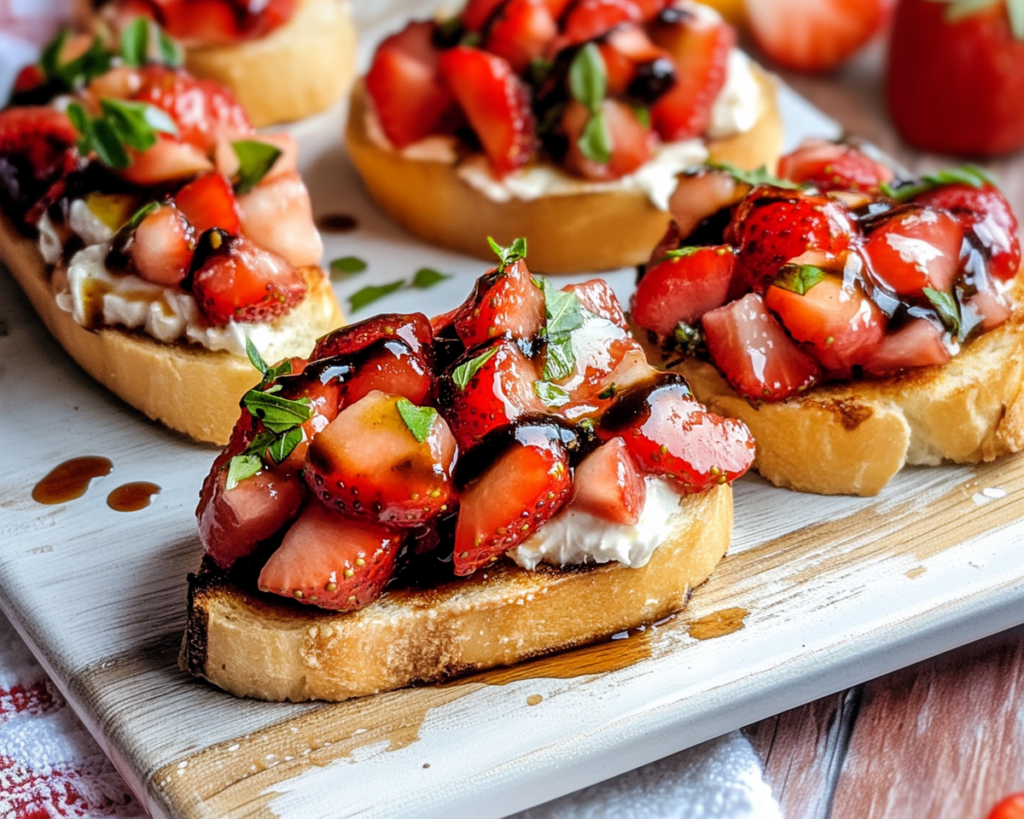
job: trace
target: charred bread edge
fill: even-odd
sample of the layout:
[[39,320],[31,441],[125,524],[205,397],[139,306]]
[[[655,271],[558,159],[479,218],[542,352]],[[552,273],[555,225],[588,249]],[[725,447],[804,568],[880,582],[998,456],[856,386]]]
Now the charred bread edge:
[[[51,287],[46,265],[35,242],[19,233],[6,215],[0,215],[0,258],[7,265],[52,335],[86,372],[125,401],[151,418],[201,441],[225,445],[238,418],[240,398],[259,381],[259,376],[248,360],[223,351],[212,352],[193,344],[168,344],[150,338],[142,332],[107,326],[92,332],[77,323],[71,313],[59,308]],[[333,310],[324,332],[341,325],[344,320],[327,277],[316,267],[302,269],[309,288],[306,299],[329,300]]]
[[[669,367],[685,376],[698,399],[713,412],[742,419],[752,431],[758,448],[754,468],[775,485],[805,492],[869,496],[877,494],[904,465],[936,465],[944,461],[980,463],[1024,448],[1024,308],[1019,303],[1024,287],[1018,281],[1013,291],[1018,304],[1008,321],[972,341],[949,363],[913,369],[883,380],[866,380],[822,385],[778,403],[750,401],[736,394],[710,362],[688,358]],[[650,333],[634,325],[631,330],[654,364],[664,366],[669,359],[651,342]]]
[[[608,191],[543,197],[528,201],[495,202],[463,181],[452,164],[409,159],[373,143],[364,127],[367,96],[362,80],[353,91],[346,133],[347,148],[370,194],[387,214],[419,238],[485,259],[492,255],[485,237],[491,236],[504,245],[523,235],[528,238],[530,267],[542,272],[562,273],[612,269],[644,262],[665,232],[670,216],[653,205],[644,193],[635,191]],[[764,110],[751,131],[707,143],[712,159],[730,162],[743,168],[774,167],[781,153],[782,131],[774,80],[756,66],[752,66],[762,91]]]
[[234,694],[270,700],[339,700],[400,688],[416,682],[435,682],[468,672],[504,665],[600,640],[622,630],[658,620],[685,607],[692,589],[705,581],[725,553],[731,538],[733,511],[731,486],[725,485],[697,495],[681,496],[679,511],[668,520],[669,532],[645,568],[634,569],[615,564],[559,569],[544,566],[530,573],[505,560],[489,571],[429,589],[395,588],[364,609],[351,613],[331,613],[244,590],[206,558],[198,573],[189,575],[188,616],[179,665]]

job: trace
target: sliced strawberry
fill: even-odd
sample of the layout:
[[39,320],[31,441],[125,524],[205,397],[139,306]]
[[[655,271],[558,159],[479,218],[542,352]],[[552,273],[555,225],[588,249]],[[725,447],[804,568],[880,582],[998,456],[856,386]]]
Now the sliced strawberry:
[[[625,386],[619,377],[623,366],[629,368],[629,360],[635,356],[643,358],[642,349],[626,330],[602,317],[584,311],[582,325],[571,332],[572,363],[567,376],[557,381],[558,386],[568,393],[571,401],[590,401],[602,397],[609,398],[620,388]],[[550,349],[544,353],[550,356]]]
[[544,56],[558,33],[558,24],[544,0],[509,0],[500,6],[490,23],[484,45],[486,50],[507,60],[517,74],[523,74],[533,61]]
[[694,324],[706,313],[725,304],[733,277],[735,264],[735,254],[731,246],[717,246],[685,249],[685,255],[664,258],[650,266],[639,282],[632,301],[632,315],[638,325],[661,336],[671,336],[679,323]]
[[524,261],[520,260],[501,268],[493,270],[476,281],[473,291],[455,315],[454,324],[456,332],[468,349],[500,336],[527,339],[533,338],[545,325],[545,306],[543,292],[536,286]]
[[[315,367],[307,367],[305,360],[292,358],[292,374],[280,377],[276,382],[280,387],[279,396],[291,400],[308,400],[312,412],[311,417],[301,425],[302,439],[291,453],[278,465],[281,470],[298,474],[304,467],[306,453],[313,438],[321,432],[337,417],[345,396],[345,384],[342,378],[324,378],[324,371]],[[266,463],[273,462],[273,453],[269,450],[262,454]]]
[[482,32],[500,7],[505,4],[508,0],[468,0],[461,15],[461,21],[466,30],[470,32]]
[[979,287],[976,293],[963,299],[961,304],[964,324],[977,324],[984,333],[1004,323],[1010,316],[1012,309],[1005,296],[989,286]]
[[899,296],[921,296],[925,287],[949,293],[959,271],[963,231],[952,216],[929,207],[916,207],[900,213],[871,233],[863,249],[864,255],[869,261],[874,278],[882,282]]
[[620,436],[644,471],[668,477],[686,492],[697,492],[734,480],[749,468],[754,458],[754,441],[747,427],[739,420],[722,418],[709,412],[693,398],[689,388],[680,376],[663,375],[646,383],[635,386],[621,394],[603,416],[597,429],[598,437],[605,440]]
[[153,0],[154,5],[164,6],[163,13],[164,25],[169,34],[189,46],[207,46],[228,45],[238,42],[242,37],[241,19],[237,9],[222,0],[190,0],[186,3],[176,4],[161,3],[157,0]]
[[660,97],[651,110],[654,127],[665,141],[676,141],[695,137],[704,133],[710,122],[712,107],[726,81],[728,56],[736,41],[735,31],[716,14],[685,15],[679,22],[660,22],[652,28],[651,36],[655,44],[665,49],[675,61],[677,81],[669,91]]
[[601,114],[607,131],[611,154],[606,162],[599,161],[585,154],[580,144],[580,139],[593,115],[585,106],[576,101],[571,102],[566,109],[561,121],[561,127],[568,141],[568,149],[563,163],[569,171],[585,178],[597,181],[608,181],[618,179],[634,172],[649,160],[657,140],[649,126],[641,121],[633,107],[617,100],[605,99],[601,104]]
[[403,401],[412,413],[417,409],[400,396],[374,391],[345,408],[312,442],[307,453],[305,477],[312,490],[326,506],[350,517],[363,517],[398,527],[418,526],[427,523],[449,509],[454,495],[451,473],[457,445],[444,419],[435,412],[421,431],[423,440],[412,430],[400,411]]
[[350,355],[359,352],[380,339],[397,339],[406,343],[414,353],[429,355],[432,338],[432,330],[429,320],[421,313],[411,314],[381,314],[335,330],[319,339],[310,357],[310,361],[335,356]]
[[[535,392],[533,386],[538,377],[535,366],[511,339],[499,339],[486,346],[472,349],[455,362],[439,379],[437,386],[437,405],[445,416],[461,448],[468,449],[481,440],[485,434],[494,429],[511,423],[526,413],[542,412],[546,409]],[[479,366],[464,387],[460,387],[454,375],[461,368],[468,369],[475,361]]]
[[399,533],[378,524],[350,519],[327,509],[316,501],[307,504],[285,535],[280,546],[270,557],[260,573],[258,586],[261,591],[282,595],[301,603],[338,611],[351,611],[363,607],[378,598],[394,574],[403,539]]
[[675,64],[668,52],[656,46],[639,25],[623,25],[609,33],[597,43],[604,63],[607,80],[607,96],[624,97],[646,104],[652,103],[673,86],[677,80]]
[[[678,175],[676,188],[669,200],[669,210],[676,224],[679,237],[688,238],[705,220],[734,205],[749,191],[749,186],[738,182],[732,174],[706,167]],[[652,255],[652,261],[660,259],[664,251]],[[678,247],[678,242],[669,249]]]
[[251,190],[239,197],[238,203],[241,214],[241,233],[253,241],[297,267],[318,265],[323,252],[323,244],[314,223],[308,190],[297,172],[293,171],[266,179]]
[[878,377],[889,377],[907,368],[948,363],[952,357],[951,353],[944,340],[945,331],[929,320],[922,318],[912,318],[903,327],[886,335],[863,364],[864,371]]
[[214,167],[203,151],[189,143],[181,142],[169,137],[160,137],[154,146],[141,153],[131,151],[132,163],[127,169],[116,171],[119,177],[132,184],[142,187],[153,187],[181,181],[211,171]]
[[569,8],[562,21],[562,36],[559,43],[564,46],[577,45],[600,37],[623,23],[631,23],[640,22],[643,16],[639,5],[632,0],[576,0]]
[[74,168],[77,155],[73,147],[78,137],[77,132],[64,112],[47,107],[17,107],[0,111],[0,197],[9,201],[21,213],[28,210],[59,178]]
[[561,288],[561,292],[570,292],[575,294],[583,308],[596,316],[600,316],[623,330],[628,330],[628,324],[617,296],[605,280],[595,278],[582,283],[567,285]]
[[643,476],[623,438],[615,437],[604,443],[584,458],[575,471],[573,482],[573,494],[567,508],[585,512],[618,525],[634,526],[639,521],[646,497],[646,485]]
[[495,173],[501,178],[526,164],[533,155],[536,142],[536,129],[527,86],[518,78],[506,60],[476,48],[457,46],[441,54],[440,63],[441,74],[453,91],[474,132],[481,143]]
[[1017,221],[1008,202],[998,189],[987,183],[978,189],[966,184],[958,183],[940,186],[915,198],[916,203],[946,210],[956,217],[962,229],[975,237],[990,257],[989,270],[994,277],[1002,281],[1009,281],[1017,274],[1021,265],[1021,246]]
[[366,78],[366,85],[382,128],[389,141],[399,149],[430,135],[454,102],[452,92],[440,77],[438,66],[441,52],[432,39],[437,26],[431,22],[412,22],[406,28],[383,41],[378,49]]
[[462,497],[454,544],[454,571],[457,576],[465,576],[496,561],[503,554],[531,534],[558,511],[566,501],[571,491],[570,473],[567,454],[557,429],[549,426],[524,426],[517,430],[512,445],[494,459],[493,465],[467,487]]
[[878,195],[882,184],[892,181],[894,174],[890,168],[874,160],[854,146],[823,140],[807,140],[796,150],[779,159],[778,176],[798,183],[808,183],[823,191],[838,190],[851,190]]
[[346,384],[346,402],[351,403],[376,390],[385,391],[391,394],[403,396],[416,405],[424,403],[433,385],[433,372],[429,351],[424,350],[417,352],[414,345],[407,344],[399,338],[381,338],[355,353],[325,360],[317,363],[329,368],[337,363],[351,371]]
[[220,228],[231,235],[238,235],[241,231],[238,202],[228,178],[219,173],[214,172],[202,175],[183,187],[174,197],[174,203],[196,230],[199,235],[212,227]]
[[702,322],[711,359],[736,392],[745,397],[755,400],[777,401],[807,389],[821,378],[821,367],[794,342],[775,318],[768,311],[760,295],[748,294],[742,298],[706,314]]
[[161,204],[143,219],[126,246],[126,251],[138,275],[148,281],[167,287],[178,287],[190,270],[195,249],[197,233],[179,209],[172,204]]
[[887,320],[880,310],[863,292],[859,285],[848,285],[840,276],[829,274],[802,294],[773,284],[765,291],[764,304],[776,314],[784,327],[796,341],[805,343],[805,349],[815,357],[829,375],[837,377],[849,377],[853,366],[862,364],[869,359],[884,336]]
[[190,284],[198,306],[204,317],[214,324],[221,325],[229,321],[244,322],[268,321],[285,313],[304,298],[308,288],[301,274],[283,259],[258,247],[243,237],[232,237],[220,230],[214,229],[203,234],[200,238]]

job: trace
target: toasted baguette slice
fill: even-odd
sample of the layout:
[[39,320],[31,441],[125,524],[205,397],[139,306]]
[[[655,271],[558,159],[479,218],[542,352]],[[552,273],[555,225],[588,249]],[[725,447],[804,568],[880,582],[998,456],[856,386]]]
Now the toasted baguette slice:
[[[0,215],[0,260],[7,265],[52,335],[87,373],[145,415],[193,438],[222,445],[227,443],[238,416],[239,398],[259,381],[259,375],[248,360],[224,351],[212,352],[193,344],[160,342],[140,332],[110,326],[93,331],[77,323],[71,313],[58,307],[45,264],[34,241],[19,234],[8,219]],[[316,267],[302,270],[310,289],[304,301],[278,321],[300,328],[309,345],[301,353],[310,352],[317,337],[345,323],[327,277]]]
[[[947,364],[913,369],[884,380],[866,380],[822,385],[778,403],[749,401],[735,393],[711,363],[691,357],[669,367],[685,376],[698,399],[711,411],[743,420],[753,433],[757,446],[754,468],[774,485],[819,494],[876,495],[904,465],[936,465],[945,460],[963,464],[987,461],[1024,448],[1024,308],[1018,307],[1006,323],[972,341]],[[668,363],[661,351],[650,344],[647,332],[633,325],[634,336],[643,343],[651,363]]]
[[[347,148],[368,190],[383,210],[408,230],[422,239],[485,259],[493,255],[486,240],[489,235],[501,244],[508,244],[518,237],[528,238],[531,267],[542,272],[557,273],[613,269],[645,262],[665,231],[670,216],[651,203],[645,192],[616,190],[545,196],[531,200],[494,201],[462,180],[454,164],[408,158],[373,141],[366,128],[367,94],[363,83],[358,83],[352,96],[346,134]],[[751,169],[764,165],[774,167],[781,150],[782,130],[773,81],[755,66],[764,101],[761,117],[749,132],[707,143],[712,159]]]
[[353,613],[335,613],[305,607],[243,588],[206,558],[199,572],[189,577],[188,620],[180,660],[181,666],[236,695],[269,700],[340,700],[399,688],[418,681],[439,681],[465,672],[499,666],[599,640],[624,629],[658,620],[684,607],[692,590],[709,576],[729,546],[732,527],[732,489],[726,484],[702,494],[682,496],[678,510],[666,523],[666,537],[644,568],[635,569],[613,564],[559,569],[544,566],[528,572],[506,561],[470,577],[430,589],[391,589],[373,604]]
[[298,10],[291,20],[265,37],[228,46],[213,46],[187,49],[185,67],[193,75],[214,80],[230,88],[247,112],[253,125],[257,127],[297,120],[327,108],[346,93],[351,85],[355,73],[356,35],[350,12],[349,0],[301,0]]

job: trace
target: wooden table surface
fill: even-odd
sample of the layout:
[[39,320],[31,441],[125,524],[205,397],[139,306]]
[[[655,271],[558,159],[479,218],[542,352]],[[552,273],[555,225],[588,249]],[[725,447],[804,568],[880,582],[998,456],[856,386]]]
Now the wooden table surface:
[[[931,819],[984,819],[993,805],[1009,793],[1024,791],[1024,627],[1020,627],[763,721],[744,729],[765,764],[765,775],[787,819],[865,819],[916,817]],[[844,69],[825,78],[782,73],[788,83],[852,134],[868,139],[913,171],[960,165],[964,159],[921,153],[906,145],[895,132],[885,112],[883,89],[884,43],[878,43]],[[995,172],[1017,215],[1024,214],[1024,155],[1024,151],[997,161],[977,161]]]

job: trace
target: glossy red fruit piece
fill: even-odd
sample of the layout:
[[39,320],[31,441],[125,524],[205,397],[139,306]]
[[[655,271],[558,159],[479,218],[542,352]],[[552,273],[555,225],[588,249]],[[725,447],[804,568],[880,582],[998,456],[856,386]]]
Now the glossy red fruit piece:
[[427,523],[451,507],[454,493],[451,474],[456,448],[455,440],[443,418],[435,412],[432,421],[418,432],[425,433],[421,442],[400,412],[404,398],[374,390],[355,403],[348,404],[328,426],[314,438],[307,452],[305,478],[316,496],[327,506],[350,517],[368,518],[395,527],[417,526]]
[[181,182],[212,170],[213,164],[202,150],[187,142],[182,142],[167,136],[160,136],[154,146],[142,152],[129,151],[132,161],[131,166],[116,172],[118,177],[139,187],[152,187]]
[[994,806],[986,819],[1024,819],[1024,793],[1017,793],[1007,797]]
[[673,377],[635,386],[621,394],[603,416],[597,428],[598,437],[604,440],[620,436],[643,470],[672,479],[677,487],[687,492],[699,492],[735,479],[749,468],[754,458],[754,441],[747,427],[739,420],[722,418],[709,412],[694,399],[688,387],[680,377]]
[[490,23],[484,46],[485,50],[505,59],[517,74],[525,72],[533,60],[544,57],[558,33],[558,24],[544,0],[509,0],[500,6]]
[[454,542],[454,571],[457,576],[465,576],[496,561],[499,557],[531,534],[558,511],[569,497],[571,486],[568,458],[564,447],[551,428],[528,426],[517,430],[514,443],[496,458],[492,466],[466,488],[462,497]]
[[780,158],[778,166],[778,177],[795,182],[810,184],[823,191],[838,190],[850,190],[878,195],[882,183],[889,183],[894,177],[893,171],[853,146],[822,140],[808,140],[796,150]]
[[389,141],[399,149],[416,142],[433,133],[444,114],[455,104],[452,92],[440,77],[438,68],[441,51],[432,41],[436,26],[433,22],[412,22],[403,30],[387,38],[379,47],[366,78],[366,86],[382,128]]
[[1010,101],[1024,99],[1024,44],[1012,34],[1006,3],[989,3],[955,22],[946,19],[947,4],[921,0],[901,0],[895,12],[889,44],[886,90],[889,112],[902,137],[917,147],[944,153],[976,155],[994,155],[1010,152],[1024,144],[1024,108]]
[[864,256],[869,260],[873,277],[901,296],[921,296],[925,287],[949,293],[961,267],[960,257],[964,234],[954,217],[933,208],[919,207],[900,213],[871,233],[863,249]]
[[[526,357],[515,343],[508,339],[499,339],[487,346],[474,348],[463,355],[441,376],[437,385],[437,405],[445,416],[461,449],[468,449],[480,441],[487,432],[511,423],[526,413],[542,412],[546,409],[533,389],[538,377],[536,366]],[[465,368],[475,361],[482,362],[463,388],[454,378],[460,367]]]
[[710,122],[712,107],[725,83],[727,72],[728,56],[736,41],[735,31],[717,15],[701,14],[687,17],[679,22],[658,23],[650,30],[653,42],[667,51],[675,62],[677,80],[674,86],[653,105],[651,112],[654,128],[665,141],[676,141],[699,136],[706,131]]
[[638,325],[661,336],[671,336],[679,323],[694,324],[706,313],[723,305],[727,299],[735,268],[735,253],[731,247],[722,245],[688,249],[693,251],[685,255],[664,258],[650,266],[638,284],[632,300],[632,316]]
[[623,330],[628,330],[628,323],[626,319],[619,300],[610,286],[604,279],[595,278],[581,283],[567,285],[561,288],[561,292],[574,293],[579,301],[582,308],[597,316],[605,319]]
[[569,8],[561,22],[562,32],[560,44],[564,46],[575,45],[596,39],[622,24],[639,22],[643,17],[640,6],[632,0],[576,0]]
[[297,602],[337,611],[353,611],[375,601],[393,576],[402,541],[402,535],[379,524],[349,519],[313,501],[307,504],[285,535],[280,546],[270,557],[260,573],[258,584],[259,590],[289,597]]
[[625,442],[622,438],[616,437],[608,440],[584,458],[576,469],[573,478],[573,493],[567,508],[584,512],[617,525],[633,526],[639,521],[646,497],[646,484],[643,476]]
[[805,348],[822,366],[829,376],[848,378],[853,367],[869,359],[884,336],[887,320],[876,305],[864,294],[859,285],[849,286],[837,275],[828,275],[802,294],[774,285],[769,286],[765,293],[765,305],[776,314],[784,327],[796,341],[805,343]]
[[478,279],[471,294],[457,312],[454,319],[455,330],[468,349],[501,336],[526,339],[534,337],[545,325],[545,304],[542,290],[536,286],[524,261],[520,260],[501,268],[496,269]]
[[386,338],[373,342],[359,352],[324,360],[325,365],[334,362],[343,362],[354,369],[346,384],[346,402],[351,403],[376,390],[403,396],[416,405],[424,403],[433,386],[433,368],[427,351],[419,352],[399,338]]
[[751,32],[759,48],[779,65],[802,71],[812,72],[829,70],[839,65],[866,43],[882,28],[889,15],[894,0],[818,0],[814,3],[807,3],[802,0],[759,0],[745,4]]
[[507,0],[468,0],[461,15],[461,21],[466,30],[472,32],[482,32],[499,8],[504,4]]
[[898,373],[907,368],[945,364],[953,358],[944,340],[945,331],[926,318],[913,318],[898,330],[886,334],[868,359],[862,364],[864,372],[881,377],[887,377]]
[[569,374],[556,382],[568,393],[572,401],[599,399],[604,392],[606,399],[617,390],[626,386],[622,378],[632,373],[632,361],[635,357],[643,358],[643,351],[627,330],[600,317],[589,313],[584,313],[582,325],[572,332],[571,343],[573,358]]
[[200,176],[182,188],[173,198],[174,203],[196,230],[200,234],[211,228],[217,227],[233,235],[237,235],[241,232],[238,202],[229,180],[220,173],[212,172]]
[[739,182],[732,174],[710,168],[702,168],[679,176],[676,188],[669,200],[669,211],[675,222],[675,236],[668,247],[659,246],[652,255],[651,262],[655,262],[663,256],[666,249],[675,249],[706,219],[735,204],[749,191],[750,186]]
[[964,324],[978,324],[983,332],[987,332],[1005,322],[1011,316],[1012,308],[1005,295],[998,293],[990,286],[979,286],[975,294],[965,297],[961,302]]
[[444,52],[440,59],[440,72],[455,95],[473,130],[480,141],[496,175],[502,177],[526,164],[533,155],[536,142],[536,132],[528,88],[518,77],[506,60],[478,49],[466,46],[457,46]]
[[[305,360],[292,358],[292,374],[281,377],[276,382],[281,388],[278,395],[289,400],[308,400],[312,416],[301,425],[302,439],[291,453],[278,465],[285,471],[297,473],[303,469],[306,453],[313,438],[321,432],[337,417],[345,397],[345,384],[341,378],[324,378],[324,372],[316,367],[310,367],[307,373]],[[269,449],[264,458],[265,462],[273,461]]]
[[753,400],[778,401],[803,391],[815,384],[821,378],[821,366],[794,342],[775,318],[768,311],[761,296],[749,293],[742,298],[706,314],[702,322],[709,352],[713,362],[736,392]]
[[618,97],[626,94],[642,66],[650,66],[655,60],[666,59],[671,69],[671,76],[666,78],[674,82],[674,64],[664,50],[655,46],[640,25],[623,25],[613,30],[596,43],[605,66],[607,96]]
[[314,222],[309,194],[297,171],[291,171],[265,180],[248,192],[239,197],[242,234],[297,267],[318,265],[323,253],[323,244]]
[[255,245],[243,237],[233,237],[212,229],[200,237],[195,267],[190,278],[191,290],[204,317],[214,324],[224,324],[229,321],[244,322],[267,321],[285,313],[304,298],[308,287],[300,273],[283,259]]
[[[239,41],[242,37],[239,15],[236,9],[221,0],[190,0],[186,4],[160,3],[164,25],[169,34],[187,45],[200,46],[230,45]],[[152,0],[156,6],[160,0]]]
[[64,112],[47,107],[16,107],[0,111],[0,190],[27,210],[61,175],[73,169],[77,153],[72,149],[79,135]]
[[161,204],[141,221],[125,249],[138,275],[147,281],[167,287],[177,287],[187,275],[191,266],[195,250],[197,233],[181,211],[172,204]]
[[916,197],[916,203],[946,210],[956,218],[964,231],[972,233],[989,255],[989,272],[998,280],[1009,281],[1019,272],[1021,264],[1021,247],[1018,222],[1008,202],[1001,192],[991,184],[984,184],[979,189],[966,184],[958,183],[939,186]]
[[421,313],[412,314],[381,314],[330,332],[318,340],[310,357],[311,361],[334,356],[349,355],[359,352],[380,339],[396,339],[404,342],[415,354],[429,354],[433,336],[431,325],[428,319]]
[[593,116],[587,107],[576,101],[570,102],[560,122],[569,146],[563,164],[572,173],[594,181],[612,181],[633,173],[650,159],[657,140],[649,126],[641,121],[633,107],[617,100],[606,99],[601,102],[601,111],[609,138],[610,154],[607,162],[597,161],[584,153],[579,142],[585,128]]

